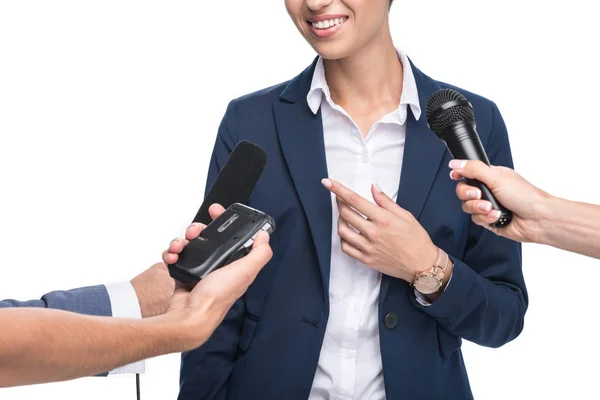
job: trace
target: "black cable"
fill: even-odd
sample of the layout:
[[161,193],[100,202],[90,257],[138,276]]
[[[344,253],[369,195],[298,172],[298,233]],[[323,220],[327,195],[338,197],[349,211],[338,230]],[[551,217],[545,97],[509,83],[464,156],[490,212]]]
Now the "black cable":
[[141,399],[140,390],[140,380],[139,373],[136,373],[136,384],[137,400],[139,400]]

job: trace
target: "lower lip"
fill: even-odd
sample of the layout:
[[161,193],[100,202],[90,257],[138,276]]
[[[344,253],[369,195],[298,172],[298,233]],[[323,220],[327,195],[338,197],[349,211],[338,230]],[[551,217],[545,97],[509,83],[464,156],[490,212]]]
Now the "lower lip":
[[347,19],[339,25],[335,25],[331,27],[324,29],[318,29],[314,27],[313,27],[312,23],[308,22],[307,23],[309,24],[309,28],[313,34],[314,35],[319,38],[327,38],[331,37],[340,31],[343,26],[347,21]]

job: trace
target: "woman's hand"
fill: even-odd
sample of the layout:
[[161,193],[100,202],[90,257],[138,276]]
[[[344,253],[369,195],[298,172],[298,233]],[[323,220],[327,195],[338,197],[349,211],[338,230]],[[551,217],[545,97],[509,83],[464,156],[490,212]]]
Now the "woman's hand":
[[[376,204],[365,199],[336,181],[329,179],[323,179],[323,185],[336,195],[340,216],[338,223],[338,232],[342,240],[342,250],[347,254],[367,265],[387,275],[402,279],[410,283],[414,281],[416,275],[432,268],[437,256],[437,248],[431,240],[428,234],[411,213],[403,209],[381,191],[378,185],[372,185],[372,194]],[[450,270],[445,274],[450,277]]]

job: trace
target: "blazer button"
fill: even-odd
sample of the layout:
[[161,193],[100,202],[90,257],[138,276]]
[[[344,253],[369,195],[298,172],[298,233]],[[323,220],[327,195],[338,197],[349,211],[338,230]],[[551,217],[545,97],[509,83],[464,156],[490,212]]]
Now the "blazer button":
[[386,328],[391,329],[395,328],[398,322],[398,317],[396,313],[394,312],[390,312],[385,315],[384,322]]

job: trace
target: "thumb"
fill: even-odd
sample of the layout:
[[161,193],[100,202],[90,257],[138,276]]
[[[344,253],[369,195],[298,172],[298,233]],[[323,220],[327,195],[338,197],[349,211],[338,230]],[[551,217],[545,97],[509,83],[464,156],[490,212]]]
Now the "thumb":
[[219,216],[225,212],[225,208],[221,205],[217,203],[213,203],[209,208],[209,213],[213,221],[219,217]]
[[231,269],[253,281],[256,276],[269,261],[272,257],[273,252],[269,244],[269,235],[265,232],[260,232],[257,236],[251,250],[247,255],[231,264],[230,263]]
[[[212,272],[198,283],[192,292],[195,296],[203,296],[207,290],[218,299],[233,299],[233,302],[242,296],[255,279],[264,266],[269,262],[272,257],[272,250],[268,243],[269,241],[269,235],[265,232],[261,232],[257,237],[249,254],[227,265]],[[207,289],[207,285],[211,286],[211,289]]]
[[475,179],[487,185],[490,189],[498,183],[498,171],[482,162],[478,160],[452,160],[449,165],[457,175],[470,179]]
[[264,245],[269,243],[270,239],[269,233],[262,231],[260,232],[259,232],[253,244],[253,248]]

